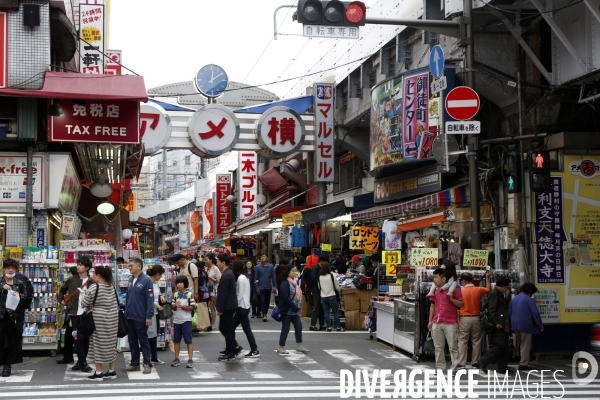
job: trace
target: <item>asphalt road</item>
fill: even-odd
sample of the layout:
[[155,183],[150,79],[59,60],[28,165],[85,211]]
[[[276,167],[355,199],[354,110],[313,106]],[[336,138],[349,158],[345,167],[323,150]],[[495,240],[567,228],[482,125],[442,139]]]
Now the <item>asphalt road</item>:
[[[194,368],[186,368],[187,354],[183,351],[181,357],[182,364],[178,367],[169,366],[174,357],[170,349],[159,351],[159,357],[167,364],[155,366],[151,374],[145,375],[140,372],[121,372],[130,356],[127,352],[117,354],[117,379],[94,382],[87,380],[88,374],[70,371],[70,366],[56,365],[56,359],[44,353],[28,356],[23,364],[13,366],[13,377],[0,379],[0,399],[79,399],[90,397],[97,400],[108,399],[187,399],[218,398],[338,398],[345,393],[356,399],[356,392],[349,393],[348,374],[355,380],[358,369],[362,380],[367,376],[369,385],[361,384],[361,398],[367,398],[369,389],[374,389],[373,396],[381,399],[379,370],[389,370],[386,394],[392,395],[395,388],[393,373],[399,371],[398,379],[402,379],[404,373],[408,382],[412,372],[414,385],[398,386],[398,397],[413,398],[425,391],[424,376],[433,370],[433,360],[426,360],[418,364],[407,354],[393,350],[388,346],[369,338],[369,332],[310,332],[305,322],[302,342],[311,351],[306,354],[296,352],[293,331],[289,334],[286,348],[291,354],[284,356],[276,354],[281,323],[270,320],[266,322],[252,319],[252,324],[261,357],[249,359],[242,357],[230,362],[218,362],[218,352],[224,348],[224,338],[217,332],[202,333],[194,337]],[[502,377],[496,383],[492,377],[489,383],[487,375],[474,375],[468,380],[468,371],[460,379],[459,394],[454,386],[451,396],[444,395],[440,398],[459,398],[469,390],[482,398],[502,398],[527,398],[540,397],[540,387],[544,388],[544,396],[570,398],[598,398],[600,383],[598,379],[586,386],[579,386],[573,381],[568,361],[562,360],[545,360],[535,366],[547,370],[542,374],[540,370],[529,375],[529,385],[524,374],[519,375],[521,385],[513,375],[503,382]],[[249,349],[244,333],[240,330],[235,336],[248,353]],[[429,391],[436,394],[437,385],[433,376]],[[374,377],[378,378],[376,388],[369,387]],[[341,376],[346,384],[341,386]]]

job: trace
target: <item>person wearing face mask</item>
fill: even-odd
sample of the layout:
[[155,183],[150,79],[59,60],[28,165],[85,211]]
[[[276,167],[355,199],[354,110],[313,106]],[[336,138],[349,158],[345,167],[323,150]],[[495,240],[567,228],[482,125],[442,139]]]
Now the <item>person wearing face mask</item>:
[[[18,314],[18,310],[23,307],[22,303],[26,296],[26,289],[24,283],[15,276],[19,265],[18,261],[13,259],[6,259],[3,263],[4,275],[0,280],[0,362],[3,366],[2,377],[6,377],[11,376],[11,363],[22,363],[22,340],[21,333],[18,329],[15,323]],[[19,302],[15,308],[8,308],[7,303],[10,295],[18,298]]]

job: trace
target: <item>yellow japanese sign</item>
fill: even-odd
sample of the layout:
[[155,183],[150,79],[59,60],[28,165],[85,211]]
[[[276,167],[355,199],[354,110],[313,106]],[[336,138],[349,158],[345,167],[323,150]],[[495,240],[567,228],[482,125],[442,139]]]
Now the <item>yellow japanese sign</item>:
[[130,198],[129,202],[125,208],[127,211],[131,212],[135,212],[137,207],[137,201],[135,193],[132,193]]
[[351,228],[350,245],[350,249],[365,250],[377,250],[379,246],[379,242],[378,237],[379,229],[375,227],[361,227],[355,226]]
[[294,225],[296,221],[301,221],[302,219],[302,215],[300,211],[296,211],[298,212],[287,213],[282,215],[282,226],[292,226]]
[[397,276],[397,267],[401,262],[401,251],[382,251],[383,257],[382,261],[386,267],[386,276]]
[[413,248],[411,258],[411,266],[438,267],[438,248]]
[[600,177],[600,156],[564,155],[564,172],[552,172],[552,185],[550,191],[532,193],[532,206],[535,210],[533,240],[536,256],[534,260],[535,283],[539,291],[535,296],[537,306],[544,323],[592,323],[600,320],[600,201],[600,187],[597,183]]
[[321,250],[325,252],[331,252],[332,250],[332,246],[331,244],[327,244],[321,243]]
[[465,249],[463,257],[463,267],[484,267],[488,265],[489,250]]

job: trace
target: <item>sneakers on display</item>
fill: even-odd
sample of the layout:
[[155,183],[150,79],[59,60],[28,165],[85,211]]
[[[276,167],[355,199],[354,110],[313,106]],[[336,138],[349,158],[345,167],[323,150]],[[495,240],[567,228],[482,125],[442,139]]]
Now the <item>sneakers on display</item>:
[[152,366],[147,364],[144,364],[143,367],[143,374],[150,374],[152,371]]
[[108,371],[105,373],[103,373],[103,378],[106,379],[116,379],[117,376],[116,371]]
[[255,350],[251,351],[244,356],[247,358],[251,358],[260,357],[260,354],[258,350]]
[[186,368],[193,368],[194,363],[192,359],[188,359],[186,366]]
[[102,373],[98,374],[97,372],[87,377],[88,380],[97,381],[103,381],[104,375]]
[[172,367],[176,367],[180,365],[180,361],[179,358],[175,358],[173,362],[171,364]]

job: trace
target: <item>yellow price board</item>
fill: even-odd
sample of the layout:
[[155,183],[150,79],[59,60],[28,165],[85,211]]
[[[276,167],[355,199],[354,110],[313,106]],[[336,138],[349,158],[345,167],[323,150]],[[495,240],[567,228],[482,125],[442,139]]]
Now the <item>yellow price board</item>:
[[397,267],[401,262],[401,251],[383,251],[383,262],[386,266],[386,276],[397,276]]
[[332,245],[330,244],[326,244],[322,243],[321,246],[321,250],[325,252],[331,252],[332,250]]
[[355,226],[351,228],[350,245],[350,249],[365,250],[377,250],[379,246],[378,236],[379,230],[377,227],[363,227]]
[[413,248],[411,258],[411,266],[438,267],[438,248]]
[[463,267],[484,267],[488,265],[489,250],[465,249],[463,257]]

